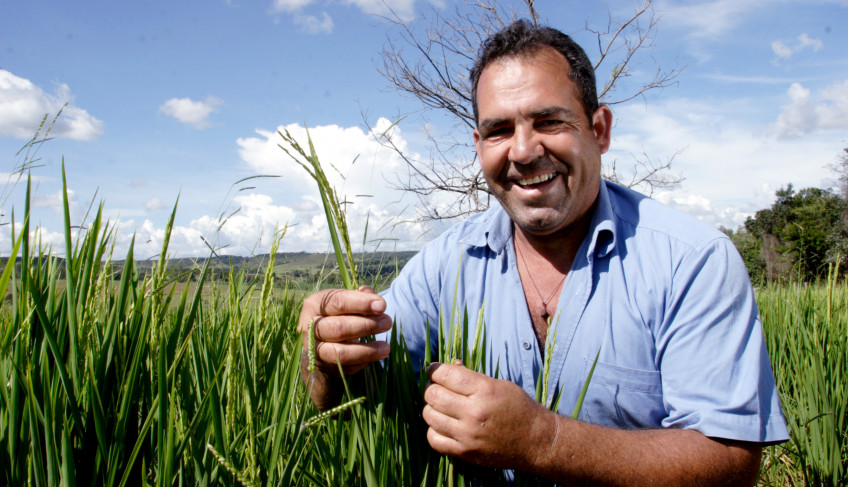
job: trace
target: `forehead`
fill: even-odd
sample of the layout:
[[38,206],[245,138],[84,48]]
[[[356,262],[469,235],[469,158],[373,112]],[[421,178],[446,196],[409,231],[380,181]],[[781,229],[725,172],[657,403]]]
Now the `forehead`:
[[506,98],[512,98],[534,96],[563,96],[579,104],[579,92],[576,84],[571,80],[569,63],[561,53],[548,45],[531,52],[517,55],[505,56],[491,62],[482,72],[478,82],[477,93],[477,103],[481,110],[486,105],[497,104],[501,101],[507,102]]

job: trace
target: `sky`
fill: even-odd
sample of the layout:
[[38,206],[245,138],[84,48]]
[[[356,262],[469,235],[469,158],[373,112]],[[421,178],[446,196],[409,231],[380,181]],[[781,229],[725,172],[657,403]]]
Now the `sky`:
[[[419,102],[394,90],[379,72],[387,37],[400,33],[390,17],[410,22],[412,31],[421,36],[436,14],[450,19],[466,2],[450,0],[311,0],[107,2],[0,1],[0,182],[0,256],[11,252],[11,221],[22,222],[26,182],[14,170],[32,158],[31,224],[43,246],[63,256],[62,166],[67,179],[71,225],[84,228],[99,204],[114,228],[115,258],[122,258],[134,236],[137,259],[159,254],[168,217],[177,206],[169,253],[173,256],[207,256],[212,246],[219,254],[248,255],[267,253],[275,234],[287,227],[280,251],[326,252],[330,242],[315,182],[279,148],[284,129],[305,143],[307,126],[336,191],[347,201],[348,223],[356,250],[417,250],[450,224],[421,220],[421,205],[451,204],[443,194],[424,201],[392,188],[408,171],[402,159],[379,144],[377,135],[388,130],[409,156],[429,158],[428,134],[471,141],[471,134],[440,114],[424,112]],[[603,160],[626,174],[639,160],[672,161],[672,171],[684,179],[676,188],[653,191],[653,197],[713,225],[735,228],[774,200],[774,192],[785,185],[829,187],[834,179],[828,168],[848,145],[848,0],[654,0],[653,13],[657,22],[650,47],[637,54],[617,95],[630,93],[661,69],[684,68],[670,86],[612,106],[615,119],[612,147]],[[543,21],[576,38],[594,62],[599,59],[598,41],[589,31],[607,30],[610,18],[621,19],[633,13],[634,1],[536,0]],[[25,147],[46,115],[48,125],[60,110],[46,141],[27,152]],[[610,76],[618,50],[596,71],[600,84]],[[412,48],[403,53],[415,61]]]

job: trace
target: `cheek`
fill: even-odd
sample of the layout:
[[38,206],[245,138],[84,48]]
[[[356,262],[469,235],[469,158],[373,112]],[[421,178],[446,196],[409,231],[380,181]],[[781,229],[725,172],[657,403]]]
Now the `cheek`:
[[479,161],[484,176],[488,181],[498,177],[506,167],[505,158],[497,149],[486,148],[478,153]]

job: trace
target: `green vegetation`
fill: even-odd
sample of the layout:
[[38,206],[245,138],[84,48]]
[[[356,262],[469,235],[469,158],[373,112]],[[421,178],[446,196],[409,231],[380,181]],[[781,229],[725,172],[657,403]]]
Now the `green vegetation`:
[[837,191],[815,188],[805,188],[796,192],[791,184],[775,192],[776,200],[772,207],[758,211],[753,217],[748,217],[744,225],[735,231],[723,229],[731,238],[742,256],[754,285],[777,281],[786,282],[794,281],[799,282],[821,280],[827,278],[829,266],[837,265],[842,276],[848,269],[848,148],[837,162],[830,167],[837,177]]
[[[142,274],[129,250],[118,286],[107,285],[115,272],[110,253],[113,232],[97,211],[82,238],[73,242],[70,221],[66,225],[67,259],[57,259],[32,246],[28,223],[17,229],[13,257],[32,266],[4,266],[0,282],[14,291],[0,310],[0,465],[0,483],[7,485],[175,485],[440,485],[467,483],[467,466],[436,454],[426,444],[419,379],[396,336],[386,373],[375,370],[352,377],[348,399],[357,399],[368,386],[368,400],[351,406],[339,417],[317,417],[299,376],[300,341],[294,330],[300,302],[272,276],[279,264],[273,249],[261,274],[231,266],[225,284],[206,293],[212,260],[204,260],[191,271],[199,287],[169,286],[182,276],[163,257]],[[826,286],[776,285],[759,290],[759,299],[768,343],[794,441],[770,448],[764,458],[763,485],[843,485],[846,481],[846,340],[848,336],[848,288],[833,277]],[[447,355],[438,359],[460,358],[470,367],[481,367],[477,338],[468,337],[467,314],[454,309],[460,325],[436,338]],[[498,471],[475,471],[489,485],[503,481]],[[59,286],[62,271],[68,279]],[[533,484],[536,479],[518,479]]]
[[[13,253],[1,262],[0,289],[10,289],[0,311],[0,485],[357,485],[380,486],[506,484],[502,471],[470,467],[430,450],[422,417],[424,374],[415,370],[401,337],[391,336],[392,352],[383,367],[372,367],[348,379],[344,405],[320,415],[309,400],[300,375],[301,342],[295,328],[304,292],[327,286],[353,287],[356,281],[379,287],[389,281],[411,254],[354,254],[346,238],[342,213],[333,214],[334,196],[324,198],[329,222],[336,225],[335,266],[323,255],[277,253],[284,230],[276,236],[269,254],[248,259],[229,257],[168,261],[168,243],[176,209],[171,215],[159,260],[136,262],[132,244],[122,260],[113,260],[114,231],[98,207],[91,221],[71,223],[65,189],[65,258],[54,257],[30,240],[28,185],[22,226],[12,229]],[[848,284],[838,282],[839,267],[832,264],[819,285],[772,283],[757,292],[768,346],[792,440],[766,449],[760,485],[844,485],[848,480]],[[455,305],[440,321],[436,361],[460,360],[471,369],[486,371],[484,327],[470,336],[468,312]],[[784,202],[789,214],[829,195],[788,189]],[[536,400],[556,408],[558,398],[549,396],[543,376]],[[517,474],[514,485],[549,485],[546,481]],[[300,151],[319,180],[317,158],[310,144],[310,153]],[[794,233],[786,238],[797,252],[810,241]],[[798,257],[804,269],[818,269],[811,259]],[[88,230],[75,235],[73,226],[83,226]]]
[[[317,288],[340,287],[342,282],[333,260],[327,253],[287,252],[279,252],[274,255],[274,277],[279,287],[287,286],[294,289],[313,290]],[[198,258],[181,258],[169,260],[169,268],[174,276],[174,282],[180,284],[196,282],[198,275],[192,271],[205,265],[208,259],[208,274],[205,281],[226,284],[231,268],[243,269],[246,275],[252,278],[262,278],[271,257],[268,253],[249,257],[220,255]],[[354,259],[357,263],[357,270],[366,282],[386,283],[414,255],[415,251],[354,252]],[[143,275],[151,272],[158,263],[158,260],[136,260],[133,264],[136,272]],[[112,260],[112,279],[115,283],[120,281],[125,264],[124,260]],[[64,259],[57,256],[56,261],[59,265],[57,277],[63,283],[65,276]],[[17,257],[15,273],[21,274],[21,258]],[[5,267],[8,257],[0,257],[0,268]]]
[[765,485],[818,485],[835,486],[848,484],[848,379],[848,282],[837,283],[837,273],[832,268],[827,282],[819,285],[789,284],[776,284],[760,289],[757,296],[769,352],[792,440],[786,444],[769,448],[765,457],[762,478]]

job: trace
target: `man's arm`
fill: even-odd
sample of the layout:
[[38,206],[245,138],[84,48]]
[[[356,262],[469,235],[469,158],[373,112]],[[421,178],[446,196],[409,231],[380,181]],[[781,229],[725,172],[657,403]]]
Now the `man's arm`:
[[[298,323],[298,331],[302,334],[303,352],[301,359],[302,377],[310,392],[311,398],[319,410],[330,409],[339,403],[343,393],[338,364],[342,366],[343,374],[348,375],[363,369],[373,362],[385,359],[390,351],[389,343],[382,341],[360,343],[360,338],[388,331],[392,325],[392,320],[385,314],[386,302],[369,287],[363,286],[357,291],[334,289],[321,291],[310,296],[304,301]],[[314,372],[308,372],[308,327],[310,322],[314,323],[316,367]]]
[[757,478],[761,449],[759,444],[711,439],[694,430],[671,429],[657,430],[621,430],[594,425],[566,418],[546,409],[531,398],[519,386],[507,381],[493,379],[458,365],[435,364],[427,371],[431,381],[425,392],[424,418],[429,425],[428,440],[435,450],[473,463],[523,471],[568,485],[611,485],[615,486],[676,485],[753,485]]

